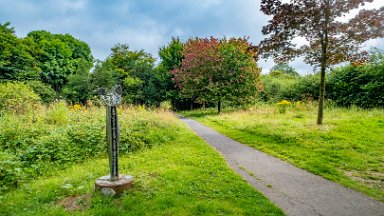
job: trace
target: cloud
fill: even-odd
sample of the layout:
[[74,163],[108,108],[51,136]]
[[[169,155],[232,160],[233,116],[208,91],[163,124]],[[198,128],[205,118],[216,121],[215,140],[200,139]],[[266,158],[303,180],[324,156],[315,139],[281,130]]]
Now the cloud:
[[55,1],[55,3],[62,12],[72,11],[74,10],[76,11],[85,9],[88,3],[88,0],[62,0],[58,1]]
[[106,34],[104,31],[97,30],[90,36],[89,40],[91,41],[90,46],[99,48],[94,51],[95,58],[103,59],[110,54],[110,50],[115,44],[120,43],[124,43],[129,45],[131,49],[136,50],[144,49],[144,51],[151,53],[156,57],[159,46],[167,38],[164,38],[164,30],[158,27],[156,28],[145,28],[139,29],[121,28],[112,30]]
[[[103,60],[110,54],[110,50],[116,43],[125,43],[135,50],[143,49],[156,57],[159,47],[168,44],[172,37],[179,37],[183,40],[193,37],[207,37],[211,36],[218,37],[238,37],[249,36],[252,43],[257,44],[265,37],[261,34],[262,25],[266,25],[269,18],[260,12],[260,2],[253,0],[165,0],[161,1],[145,0],[136,1],[132,0],[117,0],[111,1],[103,0],[0,0],[0,23],[10,21],[18,36],[23,37],[30,31],[43,29],[55,33],[68,33],[89,44],[96,58]],[[301,59],[291,63],[305,74],[309,71]],[[270,61],[259,63],[265,68],[264,73],[275,64]],[[383,46],[383,39],[366,45]],[[382,0],[375,0],[375,3]]]

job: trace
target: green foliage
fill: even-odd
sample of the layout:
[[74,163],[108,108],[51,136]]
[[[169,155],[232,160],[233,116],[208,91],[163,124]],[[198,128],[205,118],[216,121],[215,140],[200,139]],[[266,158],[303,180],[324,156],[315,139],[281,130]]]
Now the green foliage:
[[181,63],[184,57],[182,53],[183,47],[184,49],[184,45],[182,42],[179,38],[172,38],[171,42],[166,46],[162,46],[159,51],[159,55],[162,61],[161,60],[161,65],[168,71],[170,71],[181,66]]
[[13,153],[0,151],[0,192],[8,190],[12,188],[16,188],[18,183],[19,179],[22,178],[21,173],[21,162],[12,154]]
[[115,70],[114,66],[109,62],[108,61],[104,62],[97,61],[94,68],[93,72],[91,74],[91,81],[93,90],[97,90],[99,88],[103,88],[110,89],[116,85],[117,85],[118,81],[118,75]]
[[78,68],[84,66],[85,61],[89,70],[92,65],[93,59],[90,48],[86,43],[79,40],[68,34],[63,35],[61,34],[53,34],[43,30],[41,31],[33,31],[27,34],[26,39],[31,41],[34,47],[34,55],[42,71],[40,75],[42,81],[52,86],[55,91],[60,92],[63,85],[67,83],[69,76],[75,73]]
[[133,104],[140,104],[152,106],[158,106],[163,98],[164,76],[162,73],[163,71],[158,69],[154,69],[154,65],[155,59],[150,54],[143,51],[144,50],[134,51],[130,51],[127,44],[117,44],[112,49],[112,53],[105,62],[111,65],[119,78],[119,82],[123,87],[123,97],[125,102]]
[[172,73],[173,70],[179,68],[185,56],[182,54],[185,44],[178,38],[172,38],[168,45],[161,47],[159,51],[159,55],[161,59],[161,64],[156,68],[161,71],[162,76],[161,81],[162,87],[160,88],[164,90],[162,100],[170,100],[172,104],[173,109],[178,109],[182,110],[184,109],[188,109],[196,103],[193,98],[187,96],[181,93],[179,88],[175,85],[174,81],[174,76]]
[[134,77],[128,76],[127,78],[126,76],[122,82],[124,87],[125,92],[130,92],[125,94],[125,97],[124,98],[126,103],[128,103],[132,104],[138,101],[141,97],[142,93],[142,89],[143,81],[140,79],[136,77]]
[[0,113],[5,111],[18,114],[21,114],[31,110],[34,106],[38,104],[40,100],[39,96],[35,93],[33,91],[28,85],[21,83],[15,83],[8,82],[4,83],[0,83]]
[[[343,66],[332,70],[326,78],[326,90],[325,98],[334,101],[336,105],[348,107],[354,105],[366,108],[379,107],[383,107],[384,96],[381,90],[384,88],[383,73],[383,65],[368,64],[363,66]],[[264,100],[274,102],[285,99],[297,101],[309,101],[318,100],[319,96],[319,90],[320,74],[312,74],[298,78],[287,78],[283,77],[275,78],[270,75],[263,76],[262,79],[264,86],[264,90],[261,95]]]
[[[286,92],[287,99],[296,100],[311,101],[320,99],[319,98],[319,91],[320,79],[320,75],[321,74],[317,73],[316,74],[312,74],[305,76],[296,83],[290,90]],[[329,85],[328,81],[328,77],[326,77],[326,89],[328,89]],[[324,96],[327,97],[327,95]]]
[[261,76],[261,81],[263,85],[263,89],[260,93],[260,95],[261,99],[265,101],[269,101],[274,103],[285,99],[290,99],[291,101],[293,96],[296,99],[296,95],[292,96],[292,91],[296,90],[296,85],[304,78],[297,76],[293,76],[282,73],[269,73],[271,74]]
[[330,75],[329,81],[331,88],[330,94],[330,98],[335,101],[339,105],[344,106],[348,106],[355,105],[366,108],[379,107],[384,107],[384,60],[381,65],[379,64],[368,64],[364,66],[349,66],[338,68],[332,71]]
[[170,100],[175,108],[181,107],[180,106],[182,96],[178,88],[177,88],[172,80],[174,76],[170,73],[175,69],[180,67],[184,57],[182,51],[184,48],[184,43],[178,38],[172,38],[172,39],[167,46],[164,46],[159,49],[159,57],[161,58],[161,62],[157,69],[164,71],[162,81],[163,79],[163,89],[165,89],[165,93],[163,99],[166,100]]
[[[8,22],[4,24],[0,24],[0,82],[9,81],[17,81],[40,80],[49,85],[57,92],[61,92],[63,85],[67,83],[69,76],[75,73],[81,67],[91,68],[93,61],[90,48],[86,43],[79,40],[68,34],[53,34],[47,31],[32,31],[24,38],[18,38],[15,34],[14,29],[9,27],[10,23]],[[44,94],[50,94],[49,90],[35,83],[37,89]],[[45,102],[49,102],[48,98]]]
[[49,103],[53,102],[56,96],[56,92],[48,85],[40,81],[36,80],[30,80],[32,81],[27,81],[26,84],[40,97],[41,101],[48,104]]
[[[32,178],[48,173],[53,172],[63,166],[87,159],[106,154],[105,115],[105,108],[96,108],[86,109],[80,106],[67,107],[63,101],[52,105],[48,108],[41,107],[35,109],[35,113],[22,115],[6,115],[0,119],[0,157],[5,158],[3,162],[5,167],[14,167],[1,172],[0,181],[0,185],[4,185],[4,191],[20,182],[23,182]],[[175,139],[175,128],[171,113],[166,113],[157,117],[147,118],[152,113],[141,108],[127,108],[119,111],[120,127],[120,154],[130,153],[142,149],[147,149]]]
[[[321,125],[323,121],[323,111],[325,95],[325,83],[326,71],[332,66],[346,62],[364,62],[367,53],[361,49],[361,44],[371,39],[384,38],[384,7],[369,10],[360,8],[373,0],[343,1],[301,0],[290,1],[288,4],[275,0],[265,0],[261,2],[261,11],[267,15],[272,16],[267,25],[262,27],[262,33],[269,37],[260,42],[258,47],[261,55],[264,57],[272,57],[279,62],[286,62],[298,56],[305,56],[304,61],[309,64],[320,67],[319,106],[317,120],[317,124]],[[360,11],[350,19],[346,21],[339,20],[351,11],[356,9]],[[300,46],[293,40],[300,36],[308,43]]]
[[286,107],[286,114],[280,114],[278,105],[264,105],[260,104],[246,111],[233,111],[219,115],[213,115],[205,110],[182,113],[186,116],[192,116],[206,125],[211,127],[231,138],[286,161],[311,172],[341,184],[366,193],[380,200],[384,200],[384,188],[382,182],[384,170],[382,155],[384,154],[384,135],[384,123],[383,119],[384,113],[382,109],[365,110],[357,108],[327,108],[328,117],[323,126],[317,126],[313,120],[314,115],[316,109],[314,105],[294,103]]
[[254,53],[248,48],[251,46],[246,38],[230,38],[229,40],[223,39],[219,49],[219,54],[222,59],[220,74],[215,74],[213,77],[218,80],[218,90],[219,99],[230,102],[235,105],[244,104],[252,102],[255,98],[260,86],[260,69],[257,65],[254,59]]
[[384,64],[384,49],[372,48],[374,49],[370,50],[370,64],[377,65],[375,66]]
[[270,71],[270,75],[273,76],[280,76],[280,74],[283,74],[293,76],[295,77],[300,76],[298,72],[292,67],[286,63],[281,63],[272,67]]
[[146,83],[144,83],[143,90],[144,104],[146,105],[159,107],[161,102],[166,100],[170,98],[172,98],[173,92],[172,94],[172,90],[169,89],[169,82],[171,82],[170,78],[169,77],[169,72],[164,70],[161,65],[159,65],[153,69],[151,74],[148,79]]
[[4,24],[0,24],[0,82],[9,81],[21,81],[33,79],[37,79],[39,74],[39,69],[36,65],[35,60],[31,52],[31,48],[32,47],[28,46],[27,40],[17,38],[13,27],[11,28],[9,27],[10,23],[8,22]]
[[95,91],[93,91],[92,86],[91,79],[92,81],[91,75],[89,69],[88,63],[83,61],[83,63],[78,66],[76,73],[75,73],[68,77],[68,82],[64,87],[62,93],[67,100],[68,101],[74,103],[78,103],[85,104],[88,99],[92,98],[92,95],[93,97]]
[[61,126],[66,124],[68,121],[68,112],[69,110],[65,102],[63,101],[59,101],[61,102],[53,103],[50,105],[50,109],[46,111],[46,113],[45,120],[48,124]]
[[172,103],[169,101],[163,101],[162,103],[161,101],[160,108],[160,109],[165,110],[171,110],[172,106]]
[[200,103],[204,103],[209,102],[213,103],[218,102],[218,112],[220,112],[220,105],[222,101],[226,101],[234,103],[242,103],[253,100],[256,95],[259,82],[260,69],[257,66],[253,58],[255,54],[249,49],[250,45],[246,38],[239,38],[223,39],[219,40],[215,38],[191,39],[185,44],[183,52],[184,58],[180,67],[173,70],[174,80],[183,94],[190,98],[194,99]]
[[7,22],[3,24],[0,24],[0,32],[8,34],[15,34],[15,32],[14,27],[10,27],[10,22]]
[[[155,143],[161,144],[150,149],[120,156],[119,161],[120,172],[134,176],[134,187],[119,196],[111,198],[102,196],[94,191],[94,180],[108,173],[108,159],[95,159],[79,162],[68,168],[58,165],[60,171],[52,175],[45,175],[41,178],[34,179],[20,188],[1,195],[0,208],[0,215],[21,215],[26,214],[37,215],[183,215],[283,215],[283,213],[262,195],[256,191],[231,169],[227,165],[222,156],[200,139],[170,112],[148,111],[137,108],[133,110],[123,110],[121,122],[127,122],[136,121],[135,125],[140,122],[144,126],[139,126],[147,133],[155,129],[158,138],[164,138]],[[63,207],[64,200],[73,200],[73,205],[81,209],[71,211],[70,207]],[[94,110],[90,116],[99,115],[98,111]]]

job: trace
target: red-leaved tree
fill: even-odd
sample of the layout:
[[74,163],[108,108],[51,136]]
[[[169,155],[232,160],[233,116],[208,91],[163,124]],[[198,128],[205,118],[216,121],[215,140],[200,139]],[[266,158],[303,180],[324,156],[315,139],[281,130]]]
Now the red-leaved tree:
[[259,85],[259,80],[260,70],[255,63],[253,50],[251,51],[249,42],[245,38],[219,39],[211,37],[212,38],[202,38],[191,39],[187,41],[182,52],[184,58],[180,67],[173,70],[174,81],[184,95],[194,98],[198,103],[215,102],[218,104],[218,111],[220,114],[222,101],[228,101],[234,103],[242,103],[253,99],[256,95]]
[[[263,27],[262,33],[270,36],[261,42],[259,46],[262,58],[272,57],[278,62],[282,62],[290,60],[295,57],[303,55],[306,62],[312,65],[320,67],[320,92],[317,124],[321,125],[323,121],[323,112],[326,70],[331,66],[343,62],[364,62],[366,56],[366,52],[360,50],[360,45],[367,40],[371,39],[384,37],[384,8],[369,10],[360,10],[356,16],[347,21],[342,21],[342,17],[354,9],[356,9],[373,0],[290,0],[290,3],[284,3],[280,0],[261,0],[261,11],[267,15],[273,16],[267,25]],[[298,37],[302,37],[309,43],[298,47],[292,40]]]

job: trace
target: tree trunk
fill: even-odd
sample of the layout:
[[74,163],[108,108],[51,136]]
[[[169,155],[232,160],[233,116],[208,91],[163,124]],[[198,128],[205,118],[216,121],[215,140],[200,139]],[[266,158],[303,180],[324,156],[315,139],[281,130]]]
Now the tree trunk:
[[318,125],[322,125],[323,121],[323,115],[324,101],[325,83],[325,69],[326,69],[324,64],[323,63],[321,67],[320,78],[320,88],[318,110],[317,123]]
[[219,98],[218,103],[218,112],[220,115],[221,111],[221,101]]
[[319,33],[321,44],[321,63],[320,79],[319,100],[317,122],[318,126],[323,124],[323,117],[324,101],[325,85],[325,81],[326,69],[328,62],[328,46],[329,42],[328,31],[330,21],[331,13],[331,6],[329,2],[330,1],[324,1],[324,6],[322,7],[325,7],[324,12],[325,10],[324,17],[324,21],[322,29],[324,31]]
[[321,55],[321,64],[320,79],[319,98],[318,110],[317,123],[318,125],[322,125],[323,123],[323,116],[324,102],[325,82],[326,69],[327,63],[327,58],[328,36],[328,32],[326,29],[322,35],[321,46],[322,50]]

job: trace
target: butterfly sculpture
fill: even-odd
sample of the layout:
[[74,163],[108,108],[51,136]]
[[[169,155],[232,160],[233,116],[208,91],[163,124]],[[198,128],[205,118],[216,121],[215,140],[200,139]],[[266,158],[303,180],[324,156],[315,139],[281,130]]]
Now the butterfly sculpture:
[[122,92],[122,88],[119,84],[118,86],[116,86],[110,90],[108,90],[104,88],[100,88],[98,91],[99,94],[101,99],[105,105],[110,107],[119,105],[122,101],[122,96],[121,98]]

